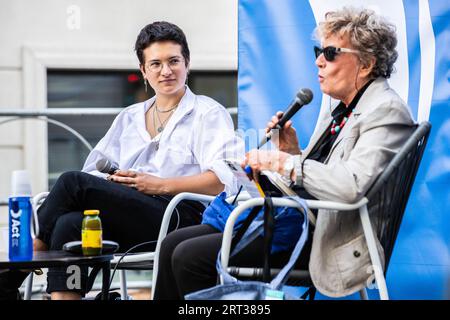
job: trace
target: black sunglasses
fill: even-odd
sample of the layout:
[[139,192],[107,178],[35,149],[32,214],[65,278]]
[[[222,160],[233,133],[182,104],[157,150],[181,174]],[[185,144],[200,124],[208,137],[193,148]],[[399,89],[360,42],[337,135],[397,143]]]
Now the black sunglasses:
[[345,48],[339,48],[332,46],[328,46],[324,48],[319,48],[321,47],[314,46],[314,50],[316,59],[323,53],[326,60],[330,62],[333,61],[340,52],[359,53],[359,52],[360,51],[351,49]]

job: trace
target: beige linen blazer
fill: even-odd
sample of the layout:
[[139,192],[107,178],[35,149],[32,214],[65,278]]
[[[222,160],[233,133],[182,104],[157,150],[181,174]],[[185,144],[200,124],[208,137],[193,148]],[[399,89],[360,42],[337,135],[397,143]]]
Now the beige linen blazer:
[[[385,78],[377,78],[367,89],[357,104],[353,112],[333,146],[325,163],[305,159],[329,127],[332,120],[330,111],[325,112],[318,122],[309,144],[300,157],[303,167],[298,169],[297,183],[318,199],[352,203],[362,198],[379,174],[385,169],[392,157],[396,154],[412,132],[415,124],[406,103],[389,86]],[[330,210],[319,210],[314,234],[309,267],[313,283],[320,292],[331,297],[346,296],[362,289],[373,279],[373,271],[358,212],[341,212]],[[382,248],[377,239],[378,248],[384,266],[384,254]]]

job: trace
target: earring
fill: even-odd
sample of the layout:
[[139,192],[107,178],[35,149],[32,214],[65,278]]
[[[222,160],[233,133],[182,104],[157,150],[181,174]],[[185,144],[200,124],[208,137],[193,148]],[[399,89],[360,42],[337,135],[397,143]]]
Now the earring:
[[144,81],[145,91],[147,94],[147,81],[145,78]]

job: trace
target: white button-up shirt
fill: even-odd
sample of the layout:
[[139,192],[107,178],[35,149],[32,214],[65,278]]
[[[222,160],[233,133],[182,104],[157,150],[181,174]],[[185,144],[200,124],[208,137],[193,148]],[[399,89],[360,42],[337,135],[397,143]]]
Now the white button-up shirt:
[[87,158],[82,171],[101,177],[107,176],[97,171],[96,162],[105,156],[123,170],[135,170],[139,172],[148,173],[163,178],[170,178],[196,175],[208,171],[213,171],[224,185],[228,195],[237,192],[237,183],[231,172],[222,160],[226,158],[234,158],[243,159],[245,152],[244,142],[234,132],[232,119],[224,107],[214,100],[208,97],[193,94],[187,86],[186,91],[177,108],[167,123],[165,129],[152,139],[146,128],[145,113],[154,104],[155,97],[141,103],[134,104],[121,111],[106,134],[99,142]]

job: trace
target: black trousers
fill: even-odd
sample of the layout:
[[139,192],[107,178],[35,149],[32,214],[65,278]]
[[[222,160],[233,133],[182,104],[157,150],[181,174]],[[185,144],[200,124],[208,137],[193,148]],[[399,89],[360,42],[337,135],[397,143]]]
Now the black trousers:
[[[216,259],[222,243],[222,233],[218,230],[209,225],[199,225],[181,229],[167,235],[162,243],[159,258],[159,265],[154,298],[160,300],[182,300],[186,294],[217,285]],[[258,237],[246,247],[230,259],[230,265],[245,267],[263,267],[263,237]],[[307,269],[311,249],[312,239],[311,230],[310,234],[299,258],[296,263],[296,268]],[[271,255],[270,259],[271,267],[280,268],[288,262],[291,252],[279,252]]]
[[[83,211],[87,209],[96,209],[100,210],[104,240],[112,240],[118,242],[120,247],[119,251],[123,252],[137,244],[154,240],[156,241],[149,245],[141,247],[138,251],[154,250],[164,212],[172,197],[147,195],[129,187],[99,178],[86,173],[74,171],[65,173],[61,176],[38,211],[40,232],[38,238],[42,240],[49,246],[49,250],[61,250],[64,244],[70,241],[81,240],[81,225],[83,217]],[[201,223],[201,214],[205,207],[198,202],[186,201],[177,205],[177,214],[173,214],[169,228],[171,230]],[[48,283],[47,292],[62,291],[68,291],[66,284],[69,276],[64,268],[50,268],[48,274]],[[86,293],[87,275],[87,268],[81,268],[81,288],[76,291],[82,294]]]

